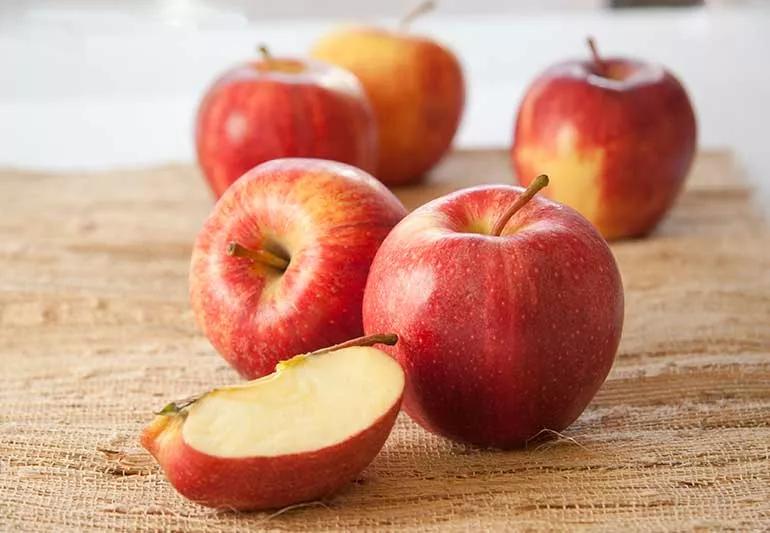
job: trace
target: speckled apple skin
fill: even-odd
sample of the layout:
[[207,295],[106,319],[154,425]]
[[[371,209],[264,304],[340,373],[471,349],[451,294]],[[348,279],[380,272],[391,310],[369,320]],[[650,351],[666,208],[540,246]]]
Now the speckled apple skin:
[[[271,373],[279,361],[356,337],[363,333],[361,306],[365,284],[371,262],[384,237],[407,212],[400,201],[379,181],[356,167],[330,161],[290,158],[265,163],[248,172],[223,195],[204,224],[194,245],[189,278],[191,305],[199,326],[222,356],[245,378],[251,379]],[[267,241],[282,248],[291,258],[289,266],[282,274],[247,259],[226,255],[227,244],[234,240],[247,248],[260,249]]]
[[410,33],[363,27],[349,27],[333,32],[321,39],[312,50],[313,56],[351,71],[359,78],[373,107],[378,127],[378,161],[375,176],[390,186],[403,185],[418,182],[448,151],[460,123],[465,101],[465,87],[461,65],[453,53],[433,40]]
[[370,172],[375,170],[377,158],[377,130],[373,111],[357,80],[349,73],[335,67],[317,62],[302,62],[307,70],[299,73],[274,72],[266,69],[264,60],[235,66],[220,77],[207,92],[200,105],[197,116],[195,137],[199,163],[216,197],[221,196],[228,186],[253,167],[268,160],[289,157],[309,157],[333,160],[351,164]]
[[611,368],[619,344],[623,320],[623,293],[620,275],[608,246],[592,225],[572,209],[537,196],[513,216],[499,237],[488,235],[495,222],[515,200],[523,189],[510,186],[490,186],[462,190],[428,203],[407,216],[386,238],[372,265],[364,299],[364,324],[366,332],[393,331],[400,336],[396,346],[383,348],[400,362],[407,375],[403,409],[417,422],[432,432],[466,443],[499,448],[518,448],[543,429],[562,431],[579,416],[597,392]]
[[697,133],[695,114],[685,89],[673,75],[661,67],[628,59],[607,59],[609,69],[638,71],[639,75],[622,82],[607,82],[593,75],[595,68],[590,61],[570,61],[553,66],[536,79],[521,104],[514,129],[514,142],[511,153],[513,166],[520,183],[527,186],[538,174],[545,173],[551,177],[551,185],[543,191],[544,195],[574,207],[593,223],[607,239],[643,236],[653,230],[669,210],[678,196],[694,159]]
[[400,398],[389,410],[368,428],[340,443],[313,451],[302,453],[269,457],[224,458],[202,453],[186,443],[182,434],[183,415],[159,416],[144,429],[140,442],[158,461],[172,486],[182,495],[192,501],[205,506],[243,511],[265,510],[328,497],[353,480],[378,454],[391,431],[400,408]]

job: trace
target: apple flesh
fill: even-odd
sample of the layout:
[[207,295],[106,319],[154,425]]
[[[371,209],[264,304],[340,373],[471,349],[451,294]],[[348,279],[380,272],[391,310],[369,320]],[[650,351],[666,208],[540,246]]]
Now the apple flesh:
[[518,448],[544,429],[562,431],[580,415],[604,381],[612,365],[621,335],[623,316],[623,293],[620,275],[608,245],[589,222],[572,209],[540,197],[522,199],[522,188],[510,186],[486,186],[462,190],[435,200],[415,210],[400,222],[384,241],[372,264],[363,302],[365,331],[391,330],[399,333],[399,345],[385,349],[400,362],[407,375],[403,409],[424,428],[449,438],[476,445],[503,448]]
[[270,160],[287,157],[311,157],[341,161],[369,171],[374,171],[377,155],[376,125],[371,107],[356,77],[340,68],[314,61],[266,57],[262,59],[234,67],[218,79],[208,91],[199,107],[196,128],[196,144],[199,163],[215,195],[219,197],[230,184],[257,164]]
[[204,224],[194,245],[189,279],[191,303],[198,324],[220,354],[245,378],[250,379],[270,373],[278,362],[298,353],[309,352],[362,334],[361,302],[370,264],[380,244],[390,230],[406,213],[405,208],[385,186],[362,170],[337,162],[297,158],[271,161],[252,169],[225,192]]
[[388,437],[398,413],[404,385],[403,371],[391,357],[372,347],[353,346],[324,353],[300,355],[278,365],[273,374],[251,382],[213,390],[184,405],[170,404],[146,428],[141,437],[142,444],[159,462],[171,484],[186,498],[206,506],[239,510],[258,510],[282,507],[329,496],[354,479],[375,457]]
[[607,239],[642,236],[653,230],[673,204],[679,193],[693,161],[696,145],[696,125],[694,112],[685,89],[671,73],[657,65],[624,58],[601,59],[597,53],[592,61],[569,61],[552,66],[536,79],[521,104],[515,126],[511,158],[518,180],[525,186],[540,172],[547,172],[552,178],[552,184],[544,194],[576,209],[593,223]]
[[441,158],[448,151],[458,127],[464,106],[464,82],[461,66],[453,53],[433,40],[416,36],[405,31],[389,31],[377,28],[355,27],[338,30],[322,38],[313,48],[312,55],[317,58],[343,67],[352,72],[359,78],[373,107],[378,127],[379,155],[375,176],[389,186],[409,184],[419,181]]

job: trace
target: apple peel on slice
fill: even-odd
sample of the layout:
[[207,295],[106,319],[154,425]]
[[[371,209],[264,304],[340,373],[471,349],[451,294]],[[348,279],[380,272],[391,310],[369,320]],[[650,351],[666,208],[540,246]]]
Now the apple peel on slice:
[[[158,461],[172,485],[186,498],[203,505],[244,511],[277,508],[327,497],[355,478],[377,455],[392,429],[399,410],[405,382],[404,373],[399,364],[384,352],[370,346],[352,345],[368,338],[362,338],[325,350],[296,356],[277,365],[275,373],[247,383],[216,389],[197,397],[167,405],[144,430],[140,442]],[[383,336],[373,336],[379,343]]]

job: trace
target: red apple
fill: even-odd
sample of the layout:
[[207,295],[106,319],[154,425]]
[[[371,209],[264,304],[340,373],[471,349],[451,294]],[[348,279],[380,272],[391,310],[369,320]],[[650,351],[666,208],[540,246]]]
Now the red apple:
[[453,53],[433,40],[409,33],[406,29],[407,23],[430,4],[426,3],[403,19],[401,28],[397,31],[365,27],[342,28],[319,40],[312,52],[314,57],[339,65],[353,72],[360,80],[373,106],[378,126],[379,158],[374,175],[389,186],[418,182],[448,151],[458,127],[464,106],[464,84],[461,66]]
[[358,339],[341,348],[295,357],[279,365],[274,374],[248,383],[216,389],[198,397],[166,406],[143,432],[140,442],[159,462],[172,485],[186,498],[206,506],[239,510],[256,510],[281,507],[328,496],[355,478],[379,452],[392,428],[398,412],[404,385],[403,371],[395,361],[379,350],[361,345],[377,342],[395,342],[395,335],[384,335],[366,339]]
[[602,59],[595,53],[592,61],[569,61],[555,65],[538,77],[527,93],[519,110],[512,153],[513,165],[520,182],[525,185],[540,172],[547,172],[552,178],[552,185],[546,193],[551,198],[572,206],[592,222],[607,239],[645,235],[654,228],[674,203],[692,163],[696,146],[696,125],[694,113],[686,91],[677,79],[661,66],[625,58]]
[[485,186],[462,190],[435,200],[417,209],[400,222],[384,241],[372,264],[363,304],[365,331],[391,330],[399,334],[398,346],[387,349],[401,364],[408,376],[403,408],[416,421],[429,430],[452,439],[478,445],[505,448],[519,447],[544,429],[561,431],[576,419],[595,395],[611,368],[620,339],[623,319],[623,293],[619,272],[607,244],[590,223],[572,209],[543,198],[529,198],[548,180],[543,175],[526,193],[514,186]]
[[274,159],[288,157],[310,157],[341,161],[369,171],[374,171],[377,155],[376,125],[370,105],[355,76],[340,68],[315,61],[273,58],[262,47],[264,58],[237,66],[220,77],[209,90],[201,103],[197,116],[196,141],[199,163],[215,195],[219,197],[231,183],[257,164]]
[[377,180],[360,169],[337,162],[309,159],[281,159],[262,164],[247,173],[225,192],[204,224],[195,243],[190,269],[190,292],[192,307],[199,325],[220,354],[245,378],[254,378],[271,372],[277,362],[297,353],[304,353],[362,334],[361,302],[370,264],[380,244],[390,230],[407,213],[398,199]]

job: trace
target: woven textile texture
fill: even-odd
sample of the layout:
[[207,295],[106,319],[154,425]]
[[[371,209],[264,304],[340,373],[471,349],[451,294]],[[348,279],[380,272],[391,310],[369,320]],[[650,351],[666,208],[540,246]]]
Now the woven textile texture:
[[[770,530],[770,233],[728,153],[702,153],[675,210],[652,237],[613,245],[626,289],[626,321],[619,355],[608,380],[586,412],[560,437],[533,443],[527,450],[502,453],[457,445],[424,432],[402,414],[382,453],[357,481],[331,500],[278,513],[239,514],[202,508],[179,497],[137,442],[139,430],[164,403],[239,379],[195,328],[187,298],[187,270],[192,241],[213,202],[195,168],[182,166],[93,174],[50,175],[3,170],[0,176],[0,531],[128,530],[133,531],[233,531],[245,528],[300,531],[425,529],[435,531],[588,528],[611,531],[649,529]],[[454,153],[423,186],[397,191],[409,208],[445,192],[474,183],[511,181],[506,156],[501,150]]]

